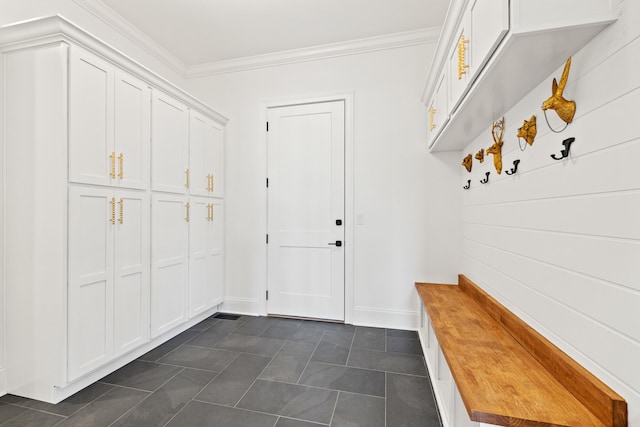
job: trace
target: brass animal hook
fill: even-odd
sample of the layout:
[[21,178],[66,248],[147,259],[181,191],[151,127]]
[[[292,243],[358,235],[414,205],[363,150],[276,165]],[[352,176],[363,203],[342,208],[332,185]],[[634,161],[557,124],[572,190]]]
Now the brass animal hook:
[[[517,137],[525,140],[528,145],[532,146],[536,136],[537,132],[536,120],[536,116],[533,114],[529,120],[530,121],[524,120],[522,127],[518,128]],[[521,151],[524,151],[524,148],[520,147]],[[526,149],[526,145],[524,146]]]
[[497,121],[492,124],[492,135],[494,142],[494,144],[486,150],[486,154],[493,154],[494,165],[497,173],[501,175],[502,167],[502,150],[503,142],[502,138],[504,133],[504,116],[502,119]]
[[554,77],[552,84],[552,96],[542,103],[542,110],[545,111],[549,109],[555,110],[560,119],[561,119],[568,124],[572,122],[576,108],[576,102],[567,100],[563,96],[563,92],[566,86],[568,78],[571,62],[571,58],[570,56],[566,62],[559,84]]
[[465,167],[468,172],[471,172],[472,166],[472,155],[470,154],[468,154],[463,160],[461,164]]
[[475,158],[481,163],[483,163],[484,159],[484,155],[485,153],[484,148],[482,148],[475,154]]

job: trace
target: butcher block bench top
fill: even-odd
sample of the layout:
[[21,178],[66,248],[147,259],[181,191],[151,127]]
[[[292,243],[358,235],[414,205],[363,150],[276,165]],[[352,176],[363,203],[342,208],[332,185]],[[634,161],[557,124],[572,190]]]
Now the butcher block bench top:
[[573,426],[577,427],[600,426],[627,427],[627,409],[625,400],[464,276],[459,275],[459,285],[416,283],[416,287],[429,316],[439,344],[471,420],[505,426]]

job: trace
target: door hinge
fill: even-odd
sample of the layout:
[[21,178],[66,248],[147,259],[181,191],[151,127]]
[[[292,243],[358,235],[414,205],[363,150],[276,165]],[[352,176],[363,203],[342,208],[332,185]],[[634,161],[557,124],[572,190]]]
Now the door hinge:
[[269,129],[269,123],[267,120],[266,125],[266,130],[268,133]]
[[269,237],[267,233],[266,238],[266,242],[268,245],[269,241]]
[[269,292],[270,291],[266,290],[266,300],[270,299],[269,298]]

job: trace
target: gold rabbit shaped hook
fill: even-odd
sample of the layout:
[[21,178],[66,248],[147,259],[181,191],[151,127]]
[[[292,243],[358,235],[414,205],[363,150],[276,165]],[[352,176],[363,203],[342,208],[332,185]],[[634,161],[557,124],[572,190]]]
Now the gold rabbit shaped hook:
[[502,120],[497,121],[492,124],[492,136],[495,143],[484,152],[487,154],[493,154],[494,165],[497,173],[501,175],[502,167],[502,150],[503,142],[502,138],[504,133],[504,118],[500,119]]
[[563,96],[563,92],[565,88],[568,78],[571,62],[571,57],[569,57],[565,65],[559,84],[554,77],[552,84],[552,96],[547,99],[542,105],[542,110],[545,111],[549,109],[555,110],[557,114],[564,122],[568,124],[572,122],[576,108],[576,102],[567,100]]

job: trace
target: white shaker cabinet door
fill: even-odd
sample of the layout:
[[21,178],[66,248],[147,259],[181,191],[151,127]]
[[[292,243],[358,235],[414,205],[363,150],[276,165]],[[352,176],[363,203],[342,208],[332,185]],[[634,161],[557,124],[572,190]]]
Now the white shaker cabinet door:
[[126,190],[116,190],[115,256],[114,263],[115,272],[114,283],[114,340],[115,356],[118,356],[148,341],[150,332],[149,326],[150,288],[150,221],[149,195],[145,192]]
[[69,190],[69,227],[68,266],[69,270],[68,289],[68,380],[73,380],[109,361],[113,355],[114,255],[114,237],[116,217],[116,201],[112,190],[107,188],[77,187],[71,186]]
[[223,255],[223,238],[224,216],[223,203],[221,199],[210,199],[210,220],[208,224],[207,243],[207,282],[206,293],[207,309],[223,302],[224,294]]
[[190,195],[222,197],[223,185],[223,131],[222,127],[197,112],[191,111],[190,118],[189,151],[191,179]]
[[207,135],[206,136],[207,143],[206,147],[207,169],[211,175],[211,195],[218,197],[223,197],[224,183],[224,171],[223,167],[224,161],[224,130],[222,126],[214,122],[210,121],[206,131]]
[[116,158],[113,135],[114,69],[111,64],[73,45],[70,50],[69,94],[69,178],[71,182],[101,185],[110,185],[116,175],[115,166]]
[[188,222],[192,216],[187,197],[182,195],[157,193],[152,195],[151,268],[151,336],[155,337],[171,329],[187,320],[188,276]]
[[186,106],[172,98],[158,91],[153,91],[152,98],[152,137],[151,160],[152,190],[186,194],[190,186],[188,126],[189,113]]
[[209,198],[195,197],[190,198],[191,216],[189,224],[189,314],[191,318],[206,309],[206,292],[208,279],[207,274],[207,254],[210,223],[210,202]]
[[116,181],[120,187],[136,189],[148,189],[150,176],[150,93],[150,89],[146,83],[120,70],[115,71],[115,94],[114,129],[116,164]]

